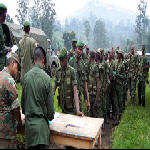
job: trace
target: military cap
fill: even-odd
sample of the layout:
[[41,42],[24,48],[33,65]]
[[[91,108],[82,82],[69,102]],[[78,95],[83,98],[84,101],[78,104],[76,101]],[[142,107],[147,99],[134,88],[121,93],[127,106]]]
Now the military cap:
[[77,42],[77,40],[76,39],[72,39],[72,42]]
[[7,7],[3,4],[1,2],[0,7],[1,8],[6,9],[7,11]]
[[66,48],[62,48],[60,52],[59,53],[58,59],[59,57],[59,59],[63,59],[67,56],[67,52]]
[[8,55],[7,59],[12,58],[20,65],[19,60],[19,58],[17,54],[12,52]]
[[30,22],[29,21],[25,21],[23,24],[24,27],[30,26]]
[[104,53],[104,49],[102,48],[100,48],[96,51],[99,53]]
[[84,47],[84,43],[81,41],[79,42],[78,42],[76,46],[79,47]]

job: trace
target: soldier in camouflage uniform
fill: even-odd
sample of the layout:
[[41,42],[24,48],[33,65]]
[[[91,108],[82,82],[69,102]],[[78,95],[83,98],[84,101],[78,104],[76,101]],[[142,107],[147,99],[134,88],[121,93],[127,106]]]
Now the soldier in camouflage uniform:
[[6,63],[6,67],[0,72],[0,149],[13,149],[17,148],[16,133],[21,131],[22,125],[20,110],[19,102],[18,97],[15,80],[13,79],[17,77],[19,66],[19,59],[17,55],[12,53],[7,59]]
[[53,89],[54,95],[57,88],[57,87],[59,88],[58,92],[59,94],[58,99],[58,103],[61,108],[63,113],[70,114],[77,114],[79,116],[83,116],[83,115],[80,111],[79,106],[79,102],[77,86],[77,77],[76,70],[70,66],[68,65],[67,56],[67,51],[64,47],[60,52],[59,56],[58,56],[60,60],[61,67],[57,69],[56,74],[55,80],[55,84]]
[[76,48],[77,40],[76,39],[72,39],[72,48],[69,53],[68,55],[68,59],[71,59],[69,58],[74,56],[76,52],[75,53],[77,46]]
[[98,99],[100,95],[100,86],[99,71],[98,66],[95,61],[96,55],[95,51],[93,50],[91,51],[90,52],[90,61],[88,69],[89,69],[89,73],[88,88],[89,92],[90,102],[91,107],[89,115],[91,117],[97,117],[97,112],[95,110],[97,109],[98,103]]
[[26,73],[32,68],[34,64],[33,59],[34,50],[37,45],[36,41],[32,38],[31,38],[29,34],[30,30],[30,24],[27,20],[26,23],[25,21],[23,25],[24,27],[25,34],[24,36],[19,42],[19,50],[18,52],[21,63],[21,82],[22,84],[23,80],[25,73]]
[[98,53],[100,58],[98,62],[99,71],[100,79],[100,101],[99,99],[100,105],[100,110],[99,108],[98,112],[101,112],[102,109],[102,114],[98,113],[96,114],[101,116],[98,117],[104,117],[105,122],[107,122],[107,100],[106,96],[107,86],[107,68],[106,64],[104,60],[104,49],[100,48],[99,50],[98,48]]
[[125,67],[123,63],[123,56],[124,58],[123,53],[123,52],[124,51],[121,50],[117,51],[117,53],[118,60],[116,68],[115,83],[116,97],[117,95],[116,100],[118,106],[117,111],[117,116],[118,114],[117,118],[119,122],[119,120],[123,111],[123,84],[125,76]]
[[82,57],[84,44],[83,42],[78,42],[77,45],[76,55],[75,56],[70,58],[69,63],[77,72],[77,82],[79,94],[79,98],[80,110],[82,109],[82,95],[84,91],[86,95],[87,110],[89,111],[90,109],[89,92],[88,94],[87,76],[87,75],[85,71],[85,65],[84,61]]
[[142,48],[142,55],[139,61],[139,66],[138,79],[139,83],[138,81],[138,91],[139,105],[143,104],[142,105],[144,108],[145,106],[145,83],[148,77],[149,67],[149,63],[147,57],[145,55],[145,45],[143,45]]
[[136,88],[137,79],[138,71],[138,56],[136,53],[135,55],[134,46],[132,46],[131,49],[129,64],[128,72],[129,74],[129,81],[130,93],[132,105],[136,104],[135,103]]

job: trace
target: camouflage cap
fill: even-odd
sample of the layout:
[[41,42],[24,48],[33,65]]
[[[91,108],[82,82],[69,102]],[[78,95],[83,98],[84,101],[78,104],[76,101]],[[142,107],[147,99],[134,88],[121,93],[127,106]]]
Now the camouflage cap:
[[7,11],[7,7],[3,4],[1,2],[0,7],[1,8],[6,9]]
[[123,54],[125,53],[121,50],[117,50],[119,51],[116,51],[116,53],[124,55]]
[[102,48],[100,48],[96,51],[99,53],[104,53],[104,49]]
[[72,42],[77,42],[77,40],[76,39],[72,39]]
[[8,55],[7,59],[12,58],[20,65],[19,60],[19,58],[17,54],[12,52]]
[[83,48],[84,47],[84,43],[81,41],[79,42],[78,42],[76,46],[78,47],[82,47]]
[[30,26],[30,22],[29,21],[25,21],[23,24],[24,27]]
[[59,57],[59,59],[63,59],[67,56],[67,52],[66,48],[62,48],[60,52],[59,53],[58,59]]

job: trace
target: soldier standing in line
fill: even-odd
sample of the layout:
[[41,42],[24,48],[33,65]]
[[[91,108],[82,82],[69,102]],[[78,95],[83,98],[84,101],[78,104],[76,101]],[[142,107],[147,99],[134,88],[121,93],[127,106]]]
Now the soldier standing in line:
[[17,147],[16,134],[17,132],[20,133],[22,126],[21,116],[20,111],[20,107],[18,97],[15,80],[14,80],[17,76],[19,68],[19,56],[18,58],[17,54],[11,53],[11,55],[9,55],[6,61],[6,66],[0,73],[0,149],[16,149]]
[[84,44],[83,42],[78,42],[77,45],[76,53],[75,56],[70,58],[69,63],[75,70],[76,68],[77,74],[77,82],[79,94],[79,100],[80,110],[82,110],[82,95],[85,91],[87,107],[88,113],[90,109],[89,93],[88,92],[87,77],[87,75],[85,71],[85,65],[84,61],[82,57],[83,52]]
[[135,50],[134,44],[131,48],[130,58],[129,63],[129,69],[128,67],[129,75],[129,84],[130,90],[131,102],[133,106],[135,103],[136,88],[137,79],[138,71],[138,67],[139,63],[138,62],[138,57],[136,53],[135,55],[135,51],[134,48]]
[[123,53],[123,52],[124,51],[121,50],[117,51],[118,63],[117,61],[116,73],[115,86],[116,94],[117,98],[116,96],[116,101],[118,105],[117,116],[118,114],[117,118],[118,122],[120,120],[123,110],[123,83],[125,76],[125,67],[123,63],[123,56],[124,58]]
[[96,55],[95,51],[93,50],[91,51],[90,52],[90,61],[89,65],[90,64],[88,68],[89,69],[89,73],[88,88],[89,92],[90,102],[91,107],[89,116],[92,117],[97,117],[97,111],[94,111],[97,109],[98,103],[98,99],[100,95],[100,86],[99,71],[98,66],[95,61]]
[[145,89],[146,85],[145,84],[146,80],[148,77],[149,67],[149,63],[147,57],[145,55],[145,45],[143,45],[142,48],[142,55],[139,62],[139,69],[138,76],[139,74],[138,81],[139,81],[138,84],[138,93],[139,105],[143,104],[142,105],[144,108],[145,106]]
[[67,51],[64,47],[60,52],[59,56],[58,56],[60,60],[61,67],[56,70],[55,84],[54,85],[53,91],[54,95],[57,88],[58,87],[59,89],[58,103],[61,108],[63,113],[70,114],[75,114],[79,116],[83,116],[84,115],[80,112],[79,103],[78,93],[77,86],[77,75],[76,70],[69,65],[68,64]]
[[24,26],[24,30],[25,34],[23,38],[19,41],[19,48],[18,53],[21,65],[21,84],[23,81],[24,77],[25,73],[26,73],[32,68],[34,64],[33,59],[34,49],[36,48],[37,44],[35,40],[31,37],[30,38],[29,32],[30,34],[30,23],[27,21],[25,21],[23,25]]

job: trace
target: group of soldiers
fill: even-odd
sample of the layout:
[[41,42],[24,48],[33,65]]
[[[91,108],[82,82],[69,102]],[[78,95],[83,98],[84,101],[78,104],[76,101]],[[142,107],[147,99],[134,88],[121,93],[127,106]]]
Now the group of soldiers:
[[[66,48],[62,48],[59,53],[60,66],[56,71],[54,87],[52,87],[51,79],[44,70],[46,65],[46,53],[44,49],[38,45],[34,39],[30,37],[29,33],[30,31],[30,22],[24,22],[23,27],[25,34],[18,44],[19,48],[18,55],[11,52],[6,60],[6,54],[11,51],[11,41],[8,35],[9,28],[3,24],[6,18],[7,8],[4,4],[0,4],[0,148],[16,148],[16,133],[19,133],[23,127],[23,122],[22,122],[15,80],[14,80],[17,76],[19,70],[21,67],[21,74],[22,96],[21,100],[22,112],[25,116],[25,132],[27,148],[48,148],[49,144],[49,126],[48,122],[54,118],[54,96],[58,87],[58,103],[61,108],[63,113],[72,114],[80,116],[84,116],[84,114],[90,117],[104,118],[106,124],[111,112],[116,125],[118,123],[125,108],[128,97],[128,89],[130,92],[131,100],[131,104],[135,105],[136,86],[138,82],[138,91],[139,105],[145,106],[145,83],[148,82],[149,63],[145,53],[145,45],[142,46],[142,55],[140,58],[136,53],[133,45],[129,54],[125,54],[118,46],[116,52],[112,49],[106,52],[102,47],[97,50],[90,50],[82,41],[72,40],[72,49],[68,51]],[[83,107],[85,103],[87,106],[86,112],[83,112]]]
[[[75,38],[72,41],[72,48],[69,52],[64,48],[60,51],[59,58],[61,63],[61,67],[57,69],[56,73],[54,91],[54,95],[55,93],[56,87],[59,87],[59,94],[58,101],[64,113],[69,113],[73,114],[77,111],[82,112],[82,108],[85,102],[87,105],[87,110],[86,114],[91,117],[104,118],[106,123],[108,122],[108,118],[112,117],[115,125],[119,123],[122,114],[125,108],[128,97],[128,92],[130,90],[131,104],[135,106],[136,87],[138,83],[138,91],[139,105],[145,106],[145,88],[146,82],[148,82],[149,62],[145,54],[145,47],[146,46],[142,45],[142,55],[143,56],[139,57],[135,50],[134,44],[131,48],[130,54],[125,53],[118,46],[116,50],[111,49],[110,51],[105,52],[103,48],[99,48],[98,50],[90,50],[82,41],[78,42]],[[73,104],[75,96],[75,92],[77,98],[79,102],[79,106],[78,110],[74,109],[75,108]],[[74,91],[74,85],[78,88]]]

